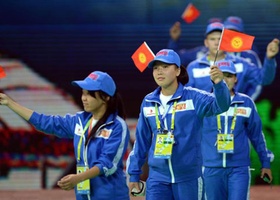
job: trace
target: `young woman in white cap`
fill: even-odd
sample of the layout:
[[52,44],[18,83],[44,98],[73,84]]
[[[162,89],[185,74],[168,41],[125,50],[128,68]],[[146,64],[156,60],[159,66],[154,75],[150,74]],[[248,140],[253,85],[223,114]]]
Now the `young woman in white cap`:
[[[181,66],[181,62],[178,54],[172,50],[168,49],[163,49],[157,53],[153,61],[147,66],[153,70],[153,76],[158,88],[151,93],[145,96],[141,106],[140,113],[136,130],[136,141],[127,161],[127,171],[129,175],[129,187],[132,195],[138,195],[142,188],[140,182],[141,168],[147,158],[148,159],[149,171],[146,187],[146,200],[179,200],[184,199],[193,200],[197,200],[201,194],[201,166],[202,162],[200,142],[203,117],[208,116],[216,115],[227,110],[230,104],[230,95],[227,87],[223,80],[223,73],[216,66],[212,66],[210,72],[211,79],[213,82],[214,94],[189,87],[183,87],[188,80],[185,68]],[[160,138],[164,142],[159,142]]]
[[81,99],[85,110],[72,115],[68,114],[64,116],[50,116],[38,113],[19,104],[3,93],[0,93],[0,104],[5,105],[23,118],[28,121],[38,130],[48,134],[52,134],[62,138],[69,138],[73,139],[76,160],[77,162],[77,173],[67,175],[58,181],[58,186],[66,191],[75,188],[76,200],[92,200],[96,199],[113,200],[111,199],[125,200],[129,200],[129,194],[123,167],[123,157],[126,151],[129,139],[129,130],[127,125],[124,120],[125,116],[121,98],[117,91],[114,80],[107,73],[99,71],[95,71],[83,80],[77,81],[73,81],[72,84],[81,88],[82,92]]

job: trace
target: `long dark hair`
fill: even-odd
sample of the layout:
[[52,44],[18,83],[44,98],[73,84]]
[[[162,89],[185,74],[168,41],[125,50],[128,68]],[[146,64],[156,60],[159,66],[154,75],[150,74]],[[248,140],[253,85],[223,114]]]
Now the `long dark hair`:
[[177,81],[184,85],[188,83],[189,79],[188,74],[186,69],[182,64],[180,67],[181,70],[179,76],[177,77]]
[[89,93],[92,97],[96,98],[96,93],[98,93],[101,99],[107,103],[107,109],[102,117],[98,121],[94,127],[92,129],[90,135],[90,137],[93,137],[98,129],[102,124],[106,123],[107,118],[112,114],[114,114],[116,118],[117,116],[117,115],[124,119],[126,119],[126,116],[123,101],[121,96],[119,92],[117,90],[115,93],[112,97],[102,91],[89,91]]

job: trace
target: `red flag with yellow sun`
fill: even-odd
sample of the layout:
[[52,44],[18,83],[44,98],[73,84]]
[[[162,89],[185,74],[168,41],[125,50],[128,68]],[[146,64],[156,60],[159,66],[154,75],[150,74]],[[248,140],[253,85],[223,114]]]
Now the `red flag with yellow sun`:
[[133,59],[134,63],[138,69],[142,72],[146,69],[149,63],[149,62],[153,60],[155,56],[154,54],[149,47],[146,42],[143,42],[141,46],[134,52],[131,58]]
[[223,30],[219,46],[219,48],[217,49],[229,52],[241,52],[246,50],[250,50],[252,47],[253,42],[255,37],[253,36],[242,33],[236,31],[225,29],[223,29]]

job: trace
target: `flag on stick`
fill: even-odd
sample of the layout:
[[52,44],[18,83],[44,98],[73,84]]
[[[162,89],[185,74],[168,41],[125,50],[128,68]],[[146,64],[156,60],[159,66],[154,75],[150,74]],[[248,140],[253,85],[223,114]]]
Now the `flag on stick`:
[[253,42],[255,37],[253,36],[242,33],[236,31],[225,29],[223,29],[222,35],[220,41],[219,48],[217,49],[229,52],[241,52],[246,50],[250,50],[252,47]]
[[154,54],[149,47],[146,42],[143,42],[140,46],[133,54],[131,58],[133,59],[134,63],[138,69],[142,72],[146,69],[149,63],[149,62],[153,60],[155,56]]
[[200,13],[200,11],[191,3],[189,3],[187,7],[185,9],[181,17],[182,17],[183,20],[187,23],[191,23],[199,17]]
[[0,78],[5,78],[6,76],[6,74],[2,66],[0,66]]

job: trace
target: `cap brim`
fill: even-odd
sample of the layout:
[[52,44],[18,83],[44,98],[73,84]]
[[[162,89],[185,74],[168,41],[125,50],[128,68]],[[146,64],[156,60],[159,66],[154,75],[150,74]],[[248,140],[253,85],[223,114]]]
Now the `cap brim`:
[[213,32],[217,31],[222,32],[224,30],[220,29],[216,28],[218,29],[213,29],[205,33],[205,35],[207,35]]
[[240,28],[236,27],[238,26],[230,25],[226,25],[225,28],[228,29],[236,31],[241,32]]
[[148,68],[153,68],[155,62],[158,61],[168,64],[173,64],[177,65],[175,63],[171,63],[165,59],[161,58],[157,59],[156,59],[152,61],[148,64]]
[[98,88],[94,88],[92,84],[89,84],[84,80],[80,81],[73,81],[71,82],[73,86],[77,86],[85,90],[92,91],[98,90],[96,89]]
[[231,74],[235,74],[237,73],[230,70],[221,70],[222,72],[226,72]]

